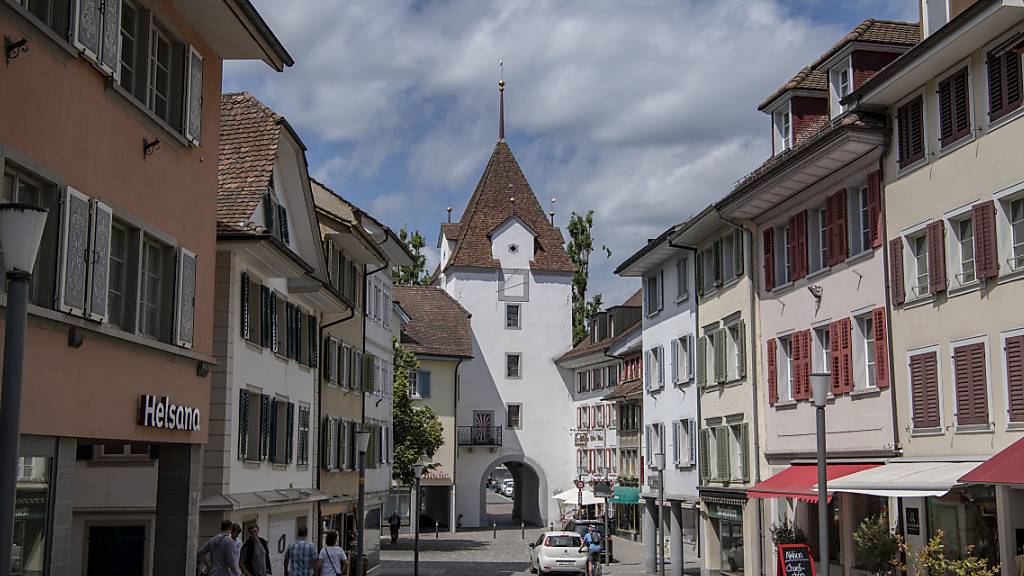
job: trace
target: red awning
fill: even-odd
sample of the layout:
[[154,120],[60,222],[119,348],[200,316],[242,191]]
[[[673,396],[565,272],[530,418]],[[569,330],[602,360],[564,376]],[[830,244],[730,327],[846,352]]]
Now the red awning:
[[993,456],[963,476],[959,479],[962,483],[985,484],[1018,485],[1024,485],[1024,437]]
[[[817,492],[814,488],[818,479],[818,470],[816,465],[793,465],[755,485],[747,491],[748,496],[754,498],[794,498],[814,503],[818,500]],[[833,480],[857,472],[879,466],[881,464],[828,464],[826,472],[827,480]],[[830,491],[827,497],[831,500],[832,495]]]

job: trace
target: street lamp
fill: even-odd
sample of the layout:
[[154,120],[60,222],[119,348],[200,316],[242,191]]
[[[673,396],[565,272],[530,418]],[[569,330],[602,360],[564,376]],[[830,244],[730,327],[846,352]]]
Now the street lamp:
[[358,495],[357,506],[358,510],[357,523],[358,536],[355,563],[355,574],[362,576],[364,572],[364,542],[365,520],[365,486],[366,464],[366,454],[368,450],[370,438],[370,432],[361,425],[360,429],[355,432],[356,448],[358,455]]
[[831,378],[830,373],[811,373],[810,378],[812,386],[813,402],[816,408],[818,485],[819,552],[820,560],[819,575],[828,576],[829,566],[829,536],[827,480],[825,408],[827,404]]
[[419,546],[420,522],[420,484],[424,468],[424,464],[418,462],[412,466],[415,479],[415,490],[416,498],[415,502],[414,535],[414,576],[418,576]]
[[29,286],[48,212],[45,208],[26,204],[0,203],[0,244],[8,286],[6,315],[2,393],[0,397],[0,460],[0,574],[7,574],[10,569],[13,546],[13,539],[19,445],[20,415]]
[[[657,529],[656,554],[658,561],[658,569],[661,576],[665,576],[665,551],[663,546],[664,540],[664,523],[663,519],[664,505],[664,480],[665,458],[665,453],[660,451],[655,454],[654,468],[658,473],[658,512],[657,517],[658,525]],[[657,554],[660,547],[661,553]]]

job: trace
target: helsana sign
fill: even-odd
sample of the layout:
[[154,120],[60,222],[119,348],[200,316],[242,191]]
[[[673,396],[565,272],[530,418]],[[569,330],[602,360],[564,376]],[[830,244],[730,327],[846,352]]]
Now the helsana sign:
[[197,408],[172,404],[168,396],[141,395],[139,400],[138,419],[138,424],[142,426],[172,430],[179,430],[196,432],[200,430],[201,411]]

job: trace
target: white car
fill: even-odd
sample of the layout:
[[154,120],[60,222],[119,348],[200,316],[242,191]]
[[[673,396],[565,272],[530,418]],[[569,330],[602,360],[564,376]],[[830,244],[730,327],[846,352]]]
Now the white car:
[[503,495],[509,498],[513,497],[514,491],[514,484],[510,483],[506,483],[503,488]]
[[543,574],[556,573],[586,573],[587,552],[581,551],[582,539],[576,532],[562,532],[546,532],[539,537],[537,541],[529,544],[530,550],[530,572]]

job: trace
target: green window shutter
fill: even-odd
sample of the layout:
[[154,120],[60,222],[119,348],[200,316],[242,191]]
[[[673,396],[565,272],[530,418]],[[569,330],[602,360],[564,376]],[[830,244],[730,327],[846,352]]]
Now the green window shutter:
[[269,454],[270,424],[270,397],[264,394],[260,394],[260,439],[259,460],[266,460]]
[[699,474],[701,479],[701,483],[704,484],[710,479],[709,461],[710,449],[710,430],[706,428],[702,428],[699,433],[700,439],[700,452],[697,456],[699,467]]
[[714,368],[715,382],[722,383],[727,380],[727,372],[726,335],[724,329],[719,329],[712,333],[714,352]]
[[733,254],[735,275],[738,277],[744,275],[744,249],[743,245],[745,236],[742,230],[735,230],[733,243],[734,255]]
[[269,461],[276,464],[278,458],[277,449],[277,427],[278,423],[277,412],[277,399],[270,399],[269,420]]
[[371,392],[375,389],[373,385],[374,357],[372,354],[365,354],[363,358],[363,367],[362,378],[363,390],[367,392]]
[[717,240],[713,246],[713,257],[714,259],[713,263],[714,283],[717,286],[723,284],[723,244],[722,240]]
[[238,432],[239,436],[238,441],[238,456],[240,460],[244,460],[247,452],[248,426],[249,396],[246,390],[239,390],[239,413]]
[[730,478],[729,437],[730,432],[728,426],[720,426],[716,428],[715,438],[716,440],[716,453],[718,469],[717,470],[716,479],[720,481],[727,482]]
[[706,359],[707,337],[705,336],[700,336],[697,341],[697,380],[698,386],[703,387],[707,385],[707,363]]
[[269,347],[271,344],[271,329],[272,319],[271,308],[272,297],[268,287],[264,285],[260,285],[260,299],[261,313],[259,342],[262,347]]
[[745,423],[740,425],[740,464],[742,481],[746,483],[750,481],[750,470],[751,464],[750,460],[749,439],[749,424]]
[[745,344],[746,340],[745,327],[745,321],[739,320],[737,327],[738,339],[736,343],[738,360],[738,371],[737,378],[743,378],[746,376],[746,365],[747,361]]
[[695,266],[696,289],[699,296],[703,296],[704,292],[703,287],[704,284],[703,279],[703,253],[698,251],[696,255]]
[[293,457],[294,425],[294,417],[295,405],[291,402],[287,402],[287,413],[286,450],[286,456],[285,461],[287,464],[291,464]]
[[241,335],[243,339],[250,340],[251,331],[249,303],[250,281],[248,273],[244,272],[241,275],[240,287],[241,289],[240,302],[241,306],[240,315],[240,323]]

